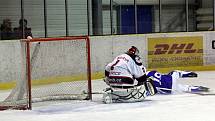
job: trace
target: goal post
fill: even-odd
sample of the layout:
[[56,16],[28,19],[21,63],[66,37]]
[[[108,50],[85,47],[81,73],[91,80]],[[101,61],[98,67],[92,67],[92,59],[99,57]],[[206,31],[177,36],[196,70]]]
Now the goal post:
[[4,101],[0,102],[0,110],[11,109],[32,109],[32,103],[37,102],[49,101],[56,100],[92,100],[91,78],[90,45],[90,41],[88,36],[73,36],[71,37],[47,38],[43,38],[25,39],[20,41],[21,45],[22,60],[20,72],[20,78],[16,80],[16,86],[9,95]]

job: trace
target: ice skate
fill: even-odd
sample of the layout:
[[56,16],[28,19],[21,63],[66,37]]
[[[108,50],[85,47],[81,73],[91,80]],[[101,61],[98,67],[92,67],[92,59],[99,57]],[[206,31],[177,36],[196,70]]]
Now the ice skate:
[[208,87],[200,86],[194,86],[190,88],[190,92],[194,92],[192,93],[199,92],[208,92],[209,90],[209,88]]

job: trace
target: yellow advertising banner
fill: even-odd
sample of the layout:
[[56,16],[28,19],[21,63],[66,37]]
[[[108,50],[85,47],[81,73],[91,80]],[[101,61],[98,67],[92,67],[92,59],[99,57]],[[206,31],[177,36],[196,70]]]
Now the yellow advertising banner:
[[148,67],[151,68],[173,67],[192,66],[202,66],[203,64],[203,37],[201,36],[193,36],[191,37],[164,37],[148,38]]

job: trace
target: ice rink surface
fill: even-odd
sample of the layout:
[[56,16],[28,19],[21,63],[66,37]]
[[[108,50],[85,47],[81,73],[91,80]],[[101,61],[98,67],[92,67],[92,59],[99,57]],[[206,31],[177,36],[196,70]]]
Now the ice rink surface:
[[[215,95],[209,95],[205,96],[194,94],[182,93],[184,94],[164,95],[158,95],[147,97],[145,101],[142,102],[132,103],[102,104],[101,99],[102,95],[93,95],[93,101],[61,101],[57,103],[55,102],[46,102],[34,104],[33,110],[21,111],[9,110],[0,112],[0,121],[215,121]],[[200,85],[209,87],[213,90],[215,90],[215,71],[202,71],[196,73],[200,76],[196,78],[179,80],[180,82],[185,84]],[[105,86],[104,82],[100,80],[93,80],[93,92],[100,92]]]

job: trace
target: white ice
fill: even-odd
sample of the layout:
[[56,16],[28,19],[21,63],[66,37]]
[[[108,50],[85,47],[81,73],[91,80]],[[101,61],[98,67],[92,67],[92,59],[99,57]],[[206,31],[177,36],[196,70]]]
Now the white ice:
[[[101,103],[101,95],[93,95],[93,101],[78,101],[50,102],[44,102],[40,104],[35,104],[32,110],[23,111],[11,110],[4,111],[0,112],[0,121],[215,121],[215,95],[207,96],[202,96],[194,94],[190,94],[184,93],[185,94],[165,95],[158,95],[147,97],[145,101],[136,103],[128,103],[106,104]],[[189,79],[181,80],[180,79],[181,83],[197,85],[201,85],[210,87],[211,89],[215,89],[215,71],[205,71],[203,72],[198,72],[199,76],[198,78]],[[95,80],[93,82],[93,92],[101,91],[105,86],[102,80]]]

